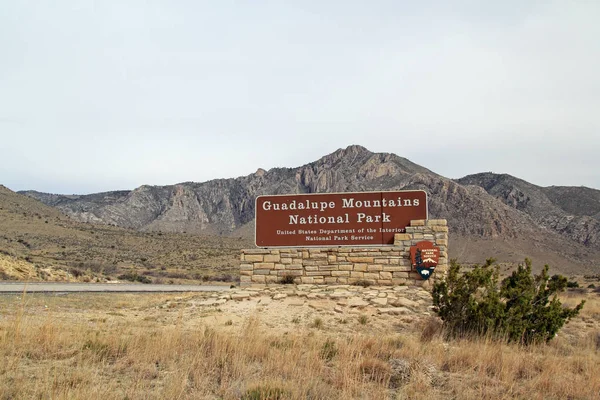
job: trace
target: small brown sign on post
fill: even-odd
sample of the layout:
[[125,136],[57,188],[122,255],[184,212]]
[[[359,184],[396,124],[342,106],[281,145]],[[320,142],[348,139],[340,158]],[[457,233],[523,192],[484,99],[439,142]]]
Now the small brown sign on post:
[[434,271],[439,261],[439,248],[433,245],[433,243],[428,241],[422,241],[413,246],[411,246],[410,251],[411,264],[417,271],[424,280],[428,279]]
[[421,190],[412,191],[306,194],[266,196],[259,196],[256,200],[256,246],[261,247],[289,247],[371,245],[393,245],[394,233],[404,233],[411,220],[427,219],[427,194]]

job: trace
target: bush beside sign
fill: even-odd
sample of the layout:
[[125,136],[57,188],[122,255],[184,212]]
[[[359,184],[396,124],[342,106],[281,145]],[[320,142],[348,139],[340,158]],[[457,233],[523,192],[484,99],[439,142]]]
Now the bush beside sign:
[[256,246],[261,247],[287,247],[379,245],[393,245],[395,233],[404,233],[411,220],[427,220],[427,193],[420,190],[409,191],[308,194],[264,196],[256,197]]

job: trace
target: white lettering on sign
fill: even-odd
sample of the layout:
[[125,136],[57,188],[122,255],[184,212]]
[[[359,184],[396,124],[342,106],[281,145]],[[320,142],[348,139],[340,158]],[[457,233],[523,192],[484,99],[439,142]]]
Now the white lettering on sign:
[[320,202],[312,201],[308,200],[299,202],[293,199],[290,203],[275,203],[268,201],[263,202],[262,206],[263,210],[267,211],[271,211],[304,210],[318,210],[322,212],[326,210],[335,208],[335,202],[332,201],[328,202]]
[[342,198],[342,208],[365,208],[378,207],[376,208],[385,207],[404,207],[419,206],[420,202],[419,199],[403,199],[399,196],[397,200],[392,199],[390,200],[385,199],[379,200],[356,200],[353,198]]
[[[292,200],[288,202],[277,203],[267,200],[262,203],[262,210],[267,211],[307,210],[317,210],[321,212],[330,209],[335,209],[337,204],[333,201],[312,201],[308,200],[302,201]],[[365,200],[356,200],[352,197],[350,198],[342,198],[342,208],[370,208],[393,207],[416,207],[420,205],[419,199],[403,199],[399,196],[397,199]]]
[[364,222],[369,223],[375,223],[379,222],[388,223],[392,221],[390,221],[390,217],[387,213],[383,213],[380,215],[367,215],[364,213],[358,213],[357,216],[357,222],[360,223]]
[[291,225],[302,224],[300,225],[311,224],[336,224],[349,223],[349,214],[345,214],[342,216],[322,216],[320,217],[316,215],[306,217],[297,215],[289,215],[289,224]]

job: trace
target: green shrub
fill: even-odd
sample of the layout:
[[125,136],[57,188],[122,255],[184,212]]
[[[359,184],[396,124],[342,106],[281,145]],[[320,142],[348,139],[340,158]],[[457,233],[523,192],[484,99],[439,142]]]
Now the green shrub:
[[85,274],[80,270],[76,268],[72,268],[71,267],[70,272],[73,276],[77,278]]
[[139,282],[144,284],[148,284],[152,283],[152,279],[146,276],[142,275],[138,275],[137,272],[127,272],[129,273],[122,274],[117,277],[117,279],[122,280],[126,280],[134,282]]
[[442,320],[447,333],[453,336],[472,334],[505,337],[510,341],[526,344],[551,340],[562,326],[579,313],[583,306],[584,300],[574,308],[563,307],[555,294],[564,290],[568,282],[567,278],[559,275],[549,277],[547,264],[539,275],[531,276],[531,261],[527,258],[524,265],[520,265],[511,275],[499,283],[499,268],[493,265],[495,259],[488,259],[483,266],[477,266],[470,272],[460,273],[460,265],[453,259],[446,279],[433,285],[433,301],[436,312]]

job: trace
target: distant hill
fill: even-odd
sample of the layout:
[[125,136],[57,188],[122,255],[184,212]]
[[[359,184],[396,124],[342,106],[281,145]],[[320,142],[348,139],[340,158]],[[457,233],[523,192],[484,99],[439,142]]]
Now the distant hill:
[[[253,234],[254,202],[256,196],[266,194],[305,193],[422,189],[429,194],[429,211],[431,218],[448,218],[451,233],[450,255],[466,262],[475,262],[493,256],[507,262],[521,261],[527,255],[539,264],[548,263],[566,272],[588,273],[600,271],[600,247],[597,215],[600,210],[600,191],[586,188],[541,188],[520,180],[502,183],[494,174],[479,174],[456,180],[446,178],[406,159],[390,153],[374,153],[360,146],[350,146],[329,154],[314,162],[296,168],[274,168],[267,171],[261,169],[244,177],[214,180],[201,183],[189,182],[165,186],[143,186],[131,191],[110,192],[79,196],[65,196],[28,191],[22,193],[55,207],[76,220],[120,226],[146,232],[179,232],[241,236],[250,240]],[[569,194],[573,191],[585,199],[583,206]]]
[[238,273],[239,247],[250,245],[250,241],[238,238],[192,235],[177,233],[143,232],[100,224],[82,223],[65,216],[56,208],[48,206],[34,199],[11,191],[0,184],[0,279],[29,280],[53,280],[82,281],[115,279],[123,275],[133,279],[144,276],[149,280],[163,283],[208,280],[233,280]]
[[585,187],[576,187],[553,186],[549,187],[541,188],[549,199],[567,213],[579,216],[590,216],[600,221],[600,190],[593,189]]
[[528,215],[535,221],[538,226],[552,230],[564,237],[582,244],[593,249],[600,249],[600,191],[583,187],[551,187],[543,188],[506,174],[481,173],[464,177],[456,181],[464,185],[476,185],[483,188],[488,193],[511,207]]

